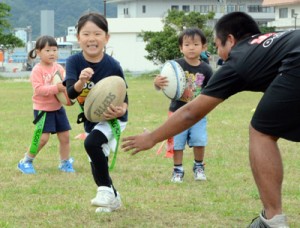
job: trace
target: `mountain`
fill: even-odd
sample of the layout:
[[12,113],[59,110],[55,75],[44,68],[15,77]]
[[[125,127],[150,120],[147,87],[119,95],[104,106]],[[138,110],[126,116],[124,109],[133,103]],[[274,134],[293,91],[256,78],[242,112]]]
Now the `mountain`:
[[[32,39],[35,40],[39,36],[41,31],[40,26],[41,10],[54,10],[55,37],[63,36],[66,35],[67,27],[76,25],[78,20],[81,15],[89,11],[98,12],[103,14],[104,10],[104,5],[103,0],[81,0],[77,1],[73,0],[25,0],[4,0],[2,1],[11,7],[11,16],[9,20],[11,24],[14,28],[25,28],[31,25],[32,29]],[[106,3],[106,17],[110,18],[117,17],[117,5],[110,3]]]

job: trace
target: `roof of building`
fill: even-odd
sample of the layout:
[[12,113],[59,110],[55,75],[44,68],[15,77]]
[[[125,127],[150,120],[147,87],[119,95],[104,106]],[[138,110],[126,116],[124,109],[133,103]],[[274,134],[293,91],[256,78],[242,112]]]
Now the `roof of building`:
[[285,5],[300,3],[300,0],[263,0],[263,5],[266,6],[270,6]]

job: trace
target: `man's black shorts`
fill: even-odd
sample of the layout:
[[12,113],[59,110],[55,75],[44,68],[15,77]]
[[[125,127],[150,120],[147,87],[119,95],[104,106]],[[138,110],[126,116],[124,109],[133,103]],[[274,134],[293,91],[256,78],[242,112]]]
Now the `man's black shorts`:
[[291,73],[280,73],[273,81],[265,92],[262,98],[257,107],[251,122],[252,125],[256,130],[268,135],[282,138],[293,141],[300,142],[300,69],[295,75],[295,70]]

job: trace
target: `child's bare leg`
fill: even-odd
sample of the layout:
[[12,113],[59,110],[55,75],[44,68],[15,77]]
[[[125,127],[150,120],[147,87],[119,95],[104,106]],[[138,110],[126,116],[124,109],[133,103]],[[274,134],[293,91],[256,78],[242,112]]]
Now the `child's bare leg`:
[[41,135],[40,142],[38,147],[38,151],[37,154],[32,154],[28,151],[26,154],[27,156],[31,158],[35,158],[35,157],[39,152],[47,143],[48,142],[50,137],[50,133],[44,133]]
[[174,150],[174,155],[173,157],[174,165],[182,165],[183,157],[183,150]]
[[195,161],[203,161],[204,159],[205,147],[203,146],[197,146],[199,147],[194,147],[193,149],[194,153],[194,157]]
[[60,159],[63,160],[68,160],[70,155],[70,146],[69,131],[63,131],[65,132],[61,132],[57,133],[57,135],[59,142],[59,147]]

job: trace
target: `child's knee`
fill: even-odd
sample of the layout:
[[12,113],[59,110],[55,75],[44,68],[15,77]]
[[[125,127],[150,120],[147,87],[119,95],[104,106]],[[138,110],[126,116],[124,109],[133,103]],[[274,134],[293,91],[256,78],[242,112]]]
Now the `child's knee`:
[[102,144],[107,143],[107,139],[105,135],[101,132],[97,130],[93,130],[86,138],[84,142],[85,149],[88,151],[92,150],[99,147],[101,148]]
[[43,133],[41,138],[40,141],[40,145],[42,146],[46,145],[49,140],[50,135],[47,133],[48,134],[44,133]]

